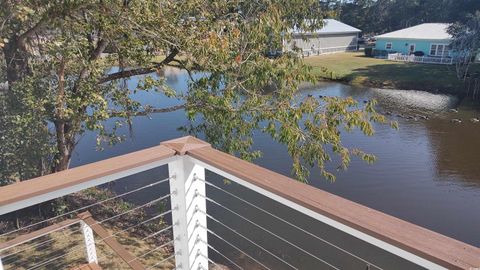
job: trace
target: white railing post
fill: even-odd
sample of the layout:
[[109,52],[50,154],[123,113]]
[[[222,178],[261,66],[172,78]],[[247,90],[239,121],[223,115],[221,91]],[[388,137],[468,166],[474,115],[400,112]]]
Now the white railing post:
[[98,260],[96,252],[95,242],[92,229],[83,221],[81,221],[80,224],[81,228],[84,238],[86,254],[87,261],[90,263],[98,263]]
[[170,181],[170,187],[172,214],[173,233],[174,237],[175,259],[176,269],[180,270],[200,269],[198,268],[208,269],[207,221],[206,213],[205,182],[196,179],[205,180],[205,172],[204,168],[194,163],[189,159],[184,156],[168,164]]
[[0,270],[4,270],[3,264],[1,258],[0,259]]

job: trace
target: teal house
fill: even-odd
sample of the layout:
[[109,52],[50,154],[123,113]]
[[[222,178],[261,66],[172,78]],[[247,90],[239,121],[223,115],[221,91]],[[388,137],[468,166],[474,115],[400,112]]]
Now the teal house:
[[446,59],[451,58],[452,54],[450,47],[452,37],[447,31],[449,24],[441,23],[425,23],[396,31],[383,34],[376,37],[375,52],[375,56],[380,57],[387,58],[391,60],[400,60],[407,61],[415,56],[416,58],[415,62],[421,62],[419,57],[422,57],[421,60],[442,58]]

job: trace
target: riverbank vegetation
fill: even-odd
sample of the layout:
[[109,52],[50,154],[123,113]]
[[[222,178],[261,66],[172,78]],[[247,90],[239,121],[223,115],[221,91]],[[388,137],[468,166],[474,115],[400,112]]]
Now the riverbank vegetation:
[[[341,81],[357,85],[362,85],[371,87],[403,89],[408,90],[422,90],[431,92],[435,92],[439,91],[447,93],[458,94],[464,86],[464,81],[458,80],[455,65],[437,65],[396,62],[372,58],[364,56],[363,52],[355,52],[353,53],[341,53],[324,55],[309,57],[304,59],[305,63],[312,67],[313,73],[321,79]],[[480,71],[480,65],[476,64],[472,68],[473,73],[476,70]]]

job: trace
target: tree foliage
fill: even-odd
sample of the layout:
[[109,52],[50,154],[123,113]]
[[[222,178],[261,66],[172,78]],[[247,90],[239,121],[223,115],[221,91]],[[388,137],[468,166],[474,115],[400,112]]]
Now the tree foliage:
[[[449,31],[453,38],[452,47],[457,53],[457,58],[456,69],[458,78],[465,81],[470,74],[469,72],[470,68],[474,61],[476,56],[480,53],[480,10],[475,13],[468,16],[467,17],[465,22],[458,22],[452,25],[449,29]],[[474,79],[480,79],[479,77]]]
[[[350,98],[298,99],[299,82],[314,81],[309,69],[296,54],[285,54],[275,60],[265,57],[266,48],[281,47],[282,38],[289,38],[289,31],[294,25],[312,29],[321,27],[326,8],[316,0],[207,1],[203,0],[171,1],[87,0],[38,0],[26,1],[4,0],[0,3],[0,36],[2,51],[2,76],[10,84],[3,96],[2,118],[1,178],[3,183],[29,178],[33,175],[66,169],[80,135],[87,131],[97,131],[100,142],[105,140],[114,143],[121,140],[115,128],[128,123],[133,116],[183,109],[191,119],[202,118],[202,124],[186,128],[190,132],[202,132],[213,145],[243,158],[254,158],[260,154],[252,149],[252,133],[257,129],[270,134],[273,139],[285,144],[294,161],[293,171],[300,180],[307,180],[309,166],[318,166],[326,178],[333,179],[333,175],[325,169],[325,162],[330,161],[332,152],[342,157],[340,167],[346,168],[352,154],[372,162],[373,157],[360,151],[343,146],[339,131],[359,129],[368,136],[373,134],[372,122],[386,122],[385,118],[375,112],[374,103],[360,104]],[[145,106],[134,99],[129,89],[121,86],[119,81],[143,74],[135,91],[157,91],[184,100],[184,105],[167,108],[154,108]],[[171,63],[192,72],[202,70],[207,74],[200,79],[191,80],[187,93],[181,94],[167,87],[164,81],[148,75]],[[112,118],[117,119],[114,128],[107,128],[105,121]],[[152,58],[162,53],[166,56],[161,62],[152,62]]]

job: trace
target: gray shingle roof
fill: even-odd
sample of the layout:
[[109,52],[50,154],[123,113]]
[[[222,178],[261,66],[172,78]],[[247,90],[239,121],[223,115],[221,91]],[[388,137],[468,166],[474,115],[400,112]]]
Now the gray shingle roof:
[[[361,32],[361,30],[346,24],[334,19],[325,19],[323,28],[317,30],[313,33],[322,34],[326,34],[345,33],[357,33]],[[294,28],[292,33],[309,33],[296,28]]]
[[422,24],[392,32],[386,33],[382,35],[377,36],[377,38],[382,38],[405,39],[410,39],[443,40],[448,40],[452,38],[450,34],[447,31],[449,24],[443,23],[426,23]]

